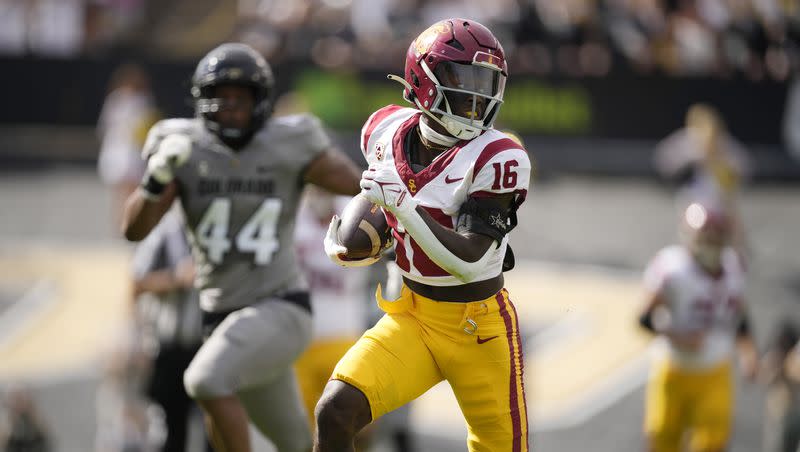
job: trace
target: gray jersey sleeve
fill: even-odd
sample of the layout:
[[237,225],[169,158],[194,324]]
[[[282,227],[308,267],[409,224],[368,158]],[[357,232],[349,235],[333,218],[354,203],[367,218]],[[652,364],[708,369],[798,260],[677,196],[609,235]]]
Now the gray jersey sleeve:
[[321,122],[317,117],[310,114],[298,114],[287,116],[274,118],[270,128],[277,130],[282,130],[282,134],[286,134],[289,141],[293,143],[291,149],[294,154],[293,157],[299,167],[304,169],[309,164],[321,153],[328,149],[332,146],[332,141],[324,129]]

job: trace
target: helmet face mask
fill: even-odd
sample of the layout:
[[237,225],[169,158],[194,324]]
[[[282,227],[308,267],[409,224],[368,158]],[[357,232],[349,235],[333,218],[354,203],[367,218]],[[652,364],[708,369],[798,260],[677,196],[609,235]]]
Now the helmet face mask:
[[[430,108],[431,112],[439,115],[446,129],[454,136],[460,138],[462,134],[474,137],[491,127],[502,103],[506,78],[501,72],[484,67],[447,61],[438,64],[435,71],[428,76],[436,83],[437,95]],[[427,65],[423,62],[421,66],[428,72]]]
[[[274,80],[271,69],[263,57],[251,47],[236,43],[226,43],[212,50],[200,61],[194,74],[191,93],[195,101],[196,115],[204,119],[206,127],[230,147],[238,149],[247,144],[255,133],[261,128],[272,113],[273,102]],[[240,108],[244,102],[227,99],[218,94],[219,88],[227,85],[243,86],[251,89],[253,101],[250,110],[249,124],[241,126],[220,123],[218,116],[222,110]]]
[[[209,114],[216,114],[221,111],[226,110],[235,110],[243,107],[248,108],[254,113],[259,106],[256,105],[248,106],[247,103],[239,100],[222,97],[216,97],[216,92],[206,97],[204,96],[197,100],[196,107],[199,113],[204,115]],[[253,104],[255,104],[255,93],[252,93],[253,100]]]
[[458,139],[467,140],[474,138],[492,127],[502,103],[507,75],[507,67],[503,49],[497,39],[486,27],[475,21],[454,18],[438,22],[419,35],[410,46],[407,53],[404,79],[394,76],[389,77],[404,84],[404,98],[415,105],[429,117],[442,126],[449,134]]
[[196,107],[198,114],[205,118],[207,127],[229,142],[242,139],[254,124],[254,118],[259,118],[260,110],[265,103],[261,101],[261,107],[256,102],[256,94],[251,87],[234,84],[220,84],[212,88],[208,94],[197,100]]

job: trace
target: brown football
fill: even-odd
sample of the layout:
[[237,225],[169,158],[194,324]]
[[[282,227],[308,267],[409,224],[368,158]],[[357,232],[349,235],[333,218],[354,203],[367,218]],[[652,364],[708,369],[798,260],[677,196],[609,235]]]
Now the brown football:
[[361,259],[378,255],[391,239],[391,232],[383,212],[380,207],[359,194],[354,197],[348,202],[341,215],[342,220],[338,232],[338,242],[349,250],[345,258],[352,259]]

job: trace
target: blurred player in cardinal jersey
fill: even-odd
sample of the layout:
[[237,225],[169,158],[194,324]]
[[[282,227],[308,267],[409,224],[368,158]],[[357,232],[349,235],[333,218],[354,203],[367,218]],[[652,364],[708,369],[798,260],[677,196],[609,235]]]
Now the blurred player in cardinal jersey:
[[[522,374],[523,366],[517,314],[504,287],[503,271],[514,266],[507,235],[516,224],[516,211],[527,195],[531,165],[526,150],[506,135],[492,128],[503,98],[507,69],[503,49],[493,34],[484,26],[472,20],[450,19],[436,23],[421,34],[408,48],[404,78],[389,76],[404,85],[404,96],[415,108],[390,105],[372,113],[362,130],[361,147],[370,168],[361,177],[362,194],[383,207],[395,239],[396,262],[402,272],[404,282],[399,299],[384,300],[379,286],[376,296],[386,315],[357,342],[339,362],[316,408],[317,429],[315,451],[352,450],[352,437],[369,422],[414,399],[442,380],[449,381],[468,424],[468,450],[528,451],[527,420]],[[339,257],[347,251],[336,239],[340,220],[334,216],[324,243],[330,259],[346,266],[354,264]],[[375,257],[356,262],[362,266],[379,259]]]
[[215,448],[229,452],[250,452],[248,420],[282,451],[307,451],[311,446],[311,434],[291,366],[311,339],[310,303],[305,281],[299,276],[292,241],[297,206],[304,184],[311,183],[337,193],[353,195],[358,192],[358,169],[352,161],[334,148],[317,119],[309,115],[297,115],[270,119],[274,87],[273,74],[263,57],[247,45],[230,43],[215,48],[199,62],[193,78],[192,94],[195,99],[196,118],[162,120],[151,129],[143,153],[148,160],[146,173],[140,188],[129,197],[122,223],[127,239],[140,240],[150,232],[176,198],[180,201],[195,262],[195,285],[199,290],[206,340],[184,374],[185,389],[202,406]]
[[313,341],[295,364],[301,391],[312,425],[314,408],[337,362],[356,341],[365,330],[367,317],[367,297],[368,269],[346,269],[331,262],[320,245],[319,239],[325,235],[331,216],[341,211],[349,198],[336,197],[313,187],[309,187],[298,212],[295,240],[299,267],[309,282],[313,312]]
[[[298,213],[294,244],[298,254],[298,264],[309,282],[313,315],[313,341],[295,364],[299,386],[313,427],[315,406],[338,361],[359,338],[369,324],[375,323],[369,304],[369,287],[375,276],[369,269],[349,269],[335,264],[326,255],[318,240],[325,235],[331,217],[344,209],[349,198],[333,195],[310,185],[307,190]],[[392,423],[381,422],[381,428],[361,432],[357,439],[358,450],[364,450],[376,435],[389,435],[398,452],[410,451],[406,422],[408,406],[392,412]],[[389,285],[396,285],[399,293],[399,284],[393,284],[395,279],[390,279]]]
[[755,375],[758,363],[757,351],[749,329],[744,300],[745,273],[738,255],[730,245],[731,220],[725,213],[694,202],[685,211],[683,221],[684,244],[667,247],[659,252],[645,271],[644,282],[649,297],[639,321],[643,327],[665,338],[663,352],[653,363],[646,393],[644,428],[649,452],[681,451],[683,442],[688,439],[688,450],[695,452],[725,451],[730,437],[734,401],[733,356],[738,346],[741,367],[745,375],[752,379]]

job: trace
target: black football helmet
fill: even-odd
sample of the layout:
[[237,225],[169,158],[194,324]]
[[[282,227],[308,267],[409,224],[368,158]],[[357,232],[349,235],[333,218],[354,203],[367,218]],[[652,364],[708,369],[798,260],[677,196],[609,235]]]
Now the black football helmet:
[[[214,133],[225,143],[234,148],[240,148],[247,144],[256,132],[261,128],[272,113],[273,106],[274,77],[270,67],[262,55],[249,46],[239,43],[225,43],[210,51],[199,63],[193,75],[191,93],[195,102],[196,115],[203,118],[208,129]],[[244,129],[223,127],[215,120],[215,113],[221,109],[221,100],[215,97],[215,87],[221,85],[240,85],[252,88],[255,100],[250,124]]]

